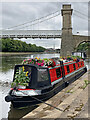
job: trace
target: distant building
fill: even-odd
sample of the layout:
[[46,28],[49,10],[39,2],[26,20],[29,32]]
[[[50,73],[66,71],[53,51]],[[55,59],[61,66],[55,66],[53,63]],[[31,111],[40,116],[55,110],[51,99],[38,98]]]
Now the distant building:
[[56,51],[52,48],[49,48],[45,50],[45,53],[52,53]]
[[55,49],[56,53],[60,53],[60,49],[56,49],[56,51]]

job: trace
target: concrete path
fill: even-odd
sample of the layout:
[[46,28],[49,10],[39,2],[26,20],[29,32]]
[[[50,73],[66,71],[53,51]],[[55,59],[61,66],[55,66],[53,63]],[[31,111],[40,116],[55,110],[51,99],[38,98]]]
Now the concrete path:
[[24,119],[33,118],[33,119],[36,118],[54,118],[52,119],[59,118],[67,118],[71,119],[78,118],[87,118],[89,117],[88,112],[88,87],[90,84],[85,87],[85,80],[87,80],[87,82],[90,75],[90,71],[89,71],[86,73],[81,77],[77,80],[71,84],[66,88],[61,91],[53,97],[51,98],[47,101],[46,102],[51,104],[56,107],[61,109],[63,111],[56,110],[56,109],[42,103],[39,107],[33,110],[33,111],[29,113],[20,120]]

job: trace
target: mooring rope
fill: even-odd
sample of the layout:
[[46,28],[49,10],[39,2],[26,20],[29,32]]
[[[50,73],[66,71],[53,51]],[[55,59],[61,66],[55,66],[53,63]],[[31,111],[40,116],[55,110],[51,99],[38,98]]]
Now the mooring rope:
[[56,110],[63,111],[63,110],[52,105],[41,100],[35,97],[31,96],[26,93],[23,92],[19,90],[16,91],[19,91],[28,96],[29,96],[34,99],[38,101],[47,105],[56,109]]

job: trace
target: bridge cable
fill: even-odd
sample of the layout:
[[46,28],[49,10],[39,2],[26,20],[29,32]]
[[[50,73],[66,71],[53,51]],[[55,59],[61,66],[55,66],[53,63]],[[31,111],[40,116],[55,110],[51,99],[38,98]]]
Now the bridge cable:
[[90,21],[90,19],[87,19],[81,16],[76,13],[73,13],[73,15],[74,15],[86,21],[86,20],[89,21]]
[[[90,20],[87,15],[82,13],[79,11],[75,10],[74,14],[79,17],[85,20],[86,20],[90,21]],[[87,17],[87,18],[86,19],[86,17]]]
[[[39,23],[41,23],[48,20],[58,16],[60,15],[60,13],[56,14],[58,15],[52,16],[51,17],[41,21],[39,21]],[[22,27],[18,29],[26,28],[26,27],[38,24],[38,21],[37,22],[23,27]]]
[[77,10],[73,10],[80,14],[88,18],[89,17],[85,14]]
[[29,23],[32,23],[39,20],[49,16],[58,12],[60,12],[60,10],[57,11],[52,13],[42,17],[31,21],[25,22],[25,23],[14,26],[7,28],[8,29],[15,28],[19,26],[22,26]]

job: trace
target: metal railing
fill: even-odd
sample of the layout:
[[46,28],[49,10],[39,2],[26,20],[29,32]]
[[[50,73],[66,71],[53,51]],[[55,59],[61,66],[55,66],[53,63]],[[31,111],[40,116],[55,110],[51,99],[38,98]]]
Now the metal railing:
[[0,38],[61,38],[61,30],[3,30],[1,31],[0,29]]

